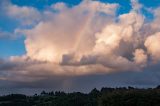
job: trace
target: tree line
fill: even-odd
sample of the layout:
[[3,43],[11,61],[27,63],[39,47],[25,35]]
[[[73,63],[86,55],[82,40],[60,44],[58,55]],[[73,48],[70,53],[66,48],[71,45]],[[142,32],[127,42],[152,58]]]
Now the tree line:
[[23,94],[12,94],[8,95],[0,96],[0,106],[160,106],[160,86],[155,87],[157,88],[149,88],[143,89],[131,87],[124,87],[114,88],[104,87],[100,90],[98,90],[95,88],[88,93],[84,93],[78,92],[67,93],[60,91],[55,91],[47,92],[43,91],[39,94],[36,94],[32,96],[28,96]]

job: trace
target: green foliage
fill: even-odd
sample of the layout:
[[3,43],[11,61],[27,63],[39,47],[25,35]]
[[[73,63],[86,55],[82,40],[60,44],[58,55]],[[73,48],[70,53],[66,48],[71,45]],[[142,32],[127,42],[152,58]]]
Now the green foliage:
[[33,96],[28,96],[20,94],[13,94],[4,96],[0,96],[0,106],[160,106],[160,88],[159,86],[153,89],[149,88],[150,89],[140,89],[131,87],[125,88],[126,87],[120,88],[102,88],[100,91],[95,88],[90,92],[87,94],[79,92],[67,93],[58,91],[54,92],[48,92],[42,91],[40,95],[36,94]]

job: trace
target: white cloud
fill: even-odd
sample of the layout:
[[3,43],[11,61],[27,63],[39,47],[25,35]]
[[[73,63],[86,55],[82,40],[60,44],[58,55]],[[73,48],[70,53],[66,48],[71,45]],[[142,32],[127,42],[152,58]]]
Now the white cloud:
[[143,49],[136,49],[133,55],[134,55],[134,60],[137,65],[141,65],[139,66],[143,68],[144,67],[146,67],[147,63],[148,59],[147,61],[148,56],[147,55],[144,51]]
[[32,25],[39,21],[41,18],[41,14],[36,8],[32,7],[24,6],[20,6],[12,4],[9,2],[4,2],[4,3],[1,8],[4,10],[6,15],[16,20],[19,20],[20,21],[22,25]]
[[23,29],[19,28],[14,32],[24,34],[26,38],[25,41],[26,54],[23,56],[15,56],[11,57],[10,62],[12,63],[16,62],[18,66],[12,70],[17,70],[19,74],[28,76],[32,74],[34,76],[39,75],[44,77],[48,75],[81,75],[92,74],[107,73],[124,71],[135,70],[140,70],[148,65],[150,56],[155,60],[159,61],[159,49],[157,49],[159,44],[159,31],[158,27],[155,27],[158,22],[159,17],[156,9],[153,14],[157,17],[151,22],[145,22],[145,17],[139,10],[144,7],[135,0],[132,1],[132,8],[130,12],[117,16],[116,11],[118,7],[118,4],[112,4],[104,3],[97,1],[88,0],[86,1],[82,1],[80,4],[70,7],[63,3],[54,4],[47,10],[41,12],[31,7],[21,7],[14,5],[9,4],[7,8],[9,16],[16,17],[20,17],[22,20],[25,19],[32,23],[34,21],[38,19],[38,24],[35,24],[35,27],[28,29]]
[[148,36],[145,42],[145,45],[149,54],[151,55],[154,62],[160,61],[160,54],[159,56],[160,52],[160,47],[159,49],[160,43],[160,32],[158,32],[154,34],[149,36],[149,38]]
[[[26,48],[26,55],[29,59],[44,62],[46,62],[43,67],[55,74],[78,75],[100,73],[104,72],[107,73],[111,72],[128,70],[133,69],[139,69],[140,67],[132,61],[125,57],[121,53],[126,51],[121,50],[117,51],[123,40],[126,44],[131,43],[137,43],[138,39],[138,36],[132,36],[139,31],[142,26],[144,19],[142,15],[134,11],[132,11],[129,13],[121,15],[118,18],[119,22],[115,22],[116,16],[116,10],[118,6],[117,4],[107,4],[96,1],[88,1],[84,1],[77,5],[72,7],[68,7],[63,3],[59,3],[51,6],[52,8],[58,10],[57,12],[49,12],[49,16],[47,13],[44,17],[51,17],[47,19],[49,20],[42,21],[32,29],[22,31],[26,36],[25,44]],[[35,68],[41,69],[37,64]],[[128,52],[132,55],[132,50]]]
[[138,11],[144,6],[137,1],[139,0],[131,0],[131,4],[134,11]]
[[[104,17],[98,16],[103,12],[111,17],[115,16],[114,15],[115,9],[117,5],[115,4],[106,4],[95,1],[86,1],[88,2],[83,2],[79,5],[71,8],[66,9],[62,9],[60,12],[51,14],[54,17],[49,20],[42,22],[41,22],[34,28],[30,30],[26,31],[25,30],[27,37],[25,43],[26,44],[27,56],[31,57],[33,59],[44,61],[56,62],[57,63],[61,62],[62,58],[63,55],[72,53],[76,55],[78,57],[88,53],[91,51],[94,45],[95,36],[94,35],[98,30],[99,32],[101,28],[104,24],[104,20],[107,23],[111,23],[106,21],[112,21],[112,19],[109,19],[108,16]],[[101,20],[97,20],[98,17]]]

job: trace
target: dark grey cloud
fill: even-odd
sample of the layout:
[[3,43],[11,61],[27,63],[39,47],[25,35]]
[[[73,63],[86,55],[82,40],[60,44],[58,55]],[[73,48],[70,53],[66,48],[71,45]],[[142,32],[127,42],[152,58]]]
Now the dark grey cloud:
[[[160,66],[160,62],[159,64],[150,66],[151,67],[147,68],[142,71],[119,72],[107,74],[96,74],[88,75],[76,76],[72,76],[52,75],[48,75],[51,73],[46,73],[43,69],[38,71],[40,72],[39,73],[35,72],[36,73],[32,72],[28,74],[22,74],[18,72],[22,71],[24,70],[20,70],[16,73],[11,73],[8,71],[0,71],[0,75],[4,77],[0,79],[1,86],[0,84],[0,92],[1,94],[6,93],[13,93],[11,92],[19,93],[23,93],[28,94],[26,93],[30,92],[29,94],[39,93],[43,90],[49,91],[54,90],[52,91],[58,90],[62,90],[67,92],[80,91],[84,92],[88,92],[95,87],[99,89],[102,87],[120,87],[125,86],[144,87],[153,87],[157,86],[160,82],[160,70],[159,72]],[[8,66],[7,70],[9,70],[9,68],[13,69],[13,67],[18,67],[18,65],[13,64],[12,67]],[[17,79],[16,81],[16,77],[20,77]],[[1,62],[2,64],[2,59]],[[4,78],[6,77],[7,79]]]

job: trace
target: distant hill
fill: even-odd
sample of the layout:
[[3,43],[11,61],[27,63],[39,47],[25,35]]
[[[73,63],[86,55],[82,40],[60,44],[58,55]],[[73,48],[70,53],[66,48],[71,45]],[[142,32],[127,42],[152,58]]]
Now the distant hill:
[[8,95],[0,96],[0,106],[160,106],[160,86],[158,86],[155,88],[142,89],[130,87],[110,88],[105,87],[100,90],[100,91],[95,88],[89,93],[83,93],[79,92],[67,93],[59,91],[53,92],[48,92],[42,91],[40,95],[36,94],[32,96],[28,96],[21,94],[12,94]]

